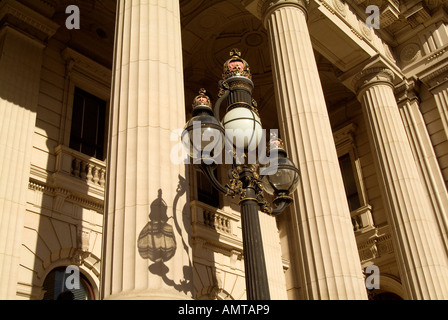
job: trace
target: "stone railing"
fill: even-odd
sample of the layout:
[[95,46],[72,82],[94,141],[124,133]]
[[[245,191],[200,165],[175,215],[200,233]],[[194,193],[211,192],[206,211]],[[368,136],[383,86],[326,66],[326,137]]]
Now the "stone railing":
[[360,231],[365,232],[365,231],[370,230],[374,228],[374,224],[371,211],[372,211],[372,207],[369,205],[365,205],[351,212],[351,216],[354,232]]
[[202,239],[209,243],[213,243],[217,245],[228,247],[236,247],[233,249],[242,248],[242,240],[240,216],[234,213],[218,209],[198,201],[192,201],[190,204],[191,208],[191,212],[193,232],[193,237]]
[[231,219],[220,213],[216,211],[203,208],[202,212],[203,216],[203,221],[204,225],[209,227],[215,230],[223,232],[228,234],[232,234],[231,225]]
[[56,160],[56,167],[53,177],[56,184],[78,191],[82,194],[86,194],[96,196],[104,199],[104,191],[106,179],[106,166],[104,162],[81,153],[62,145],[55,148]]
[[364,234],[357,237],[358,250],[360,257],[361,263],[365,264],[375,260],[375,263],[379,263],[379,260],[390,259],[395,259],[394,253],[394,249],[392,241],[392,236],[388,227],[385,226],[380,228],[376,228]]
[[105,167],[103,164],[99,164],[94,162],[90,159],[88,160],[77,157],[73,157],[71,169],[71,175],[74,177],[91,184],[97,185],[104,188],[105,184]]

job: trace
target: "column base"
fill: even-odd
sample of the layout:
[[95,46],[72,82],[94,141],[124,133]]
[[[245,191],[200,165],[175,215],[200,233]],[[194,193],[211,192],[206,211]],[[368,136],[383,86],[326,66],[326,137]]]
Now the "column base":
[[149,290],[122,292],[112,295],[111,295],[103,300],[193,300],[192,297],[181,292],[174,292],[171,290],[165,290],[161,289],[156,291],[154,290],[149,291]]

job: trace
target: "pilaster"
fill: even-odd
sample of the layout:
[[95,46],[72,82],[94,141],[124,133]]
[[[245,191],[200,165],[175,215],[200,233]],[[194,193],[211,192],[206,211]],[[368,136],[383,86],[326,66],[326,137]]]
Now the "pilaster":
[[174,0],[143,1],[137,0],[121,0],[118,5],[114,68],[113,75],[112,113],[109,146],[104,237],[102,293],[102,299],[187,299],[192,297],[192,269],[190,235],[191,226],[189,209],[186,204],[188,183],[184,164],[175,164],[170,160],[171,149],[177,141],[171,142],[172,131],[183,128],[185,120],[179,2]]
[[439,235],[434,213],[425,193],[397,104],[394,92],[394,73],[387,67],[381,65],[371,66],[360,71],[355,77],[353,83],[362,106],[370,142],[374,153],[375,165],[380,178],[381,190],[392,231],[402,282],[408,299],[446,299],[448,294],[448,275],[446,251]]
[[298,261],[295,262],[302,289],[300,296],[304,299],[366,299],[366,292],[357,248],[331,128],[306,20],[306,5],[308,1],[259,1],[259,8],[269,35],[276,96],[282,136],[287,143],[288,153],[301,172],[301,183],[294,197],[295,201],[289,216],[295,245],[300,251]]

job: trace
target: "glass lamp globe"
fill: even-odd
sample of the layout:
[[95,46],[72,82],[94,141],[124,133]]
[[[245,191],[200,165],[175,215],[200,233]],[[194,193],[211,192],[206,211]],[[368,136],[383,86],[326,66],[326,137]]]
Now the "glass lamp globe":
[[209,98],[205,94],[205,90],[201,88],[200,95],[195,98],[193,105],[193,116],[186,124],[181,136],[183,146],[189,157],[193,159],[194,163],[202,161],[209,165],[213,162],[217,162],[218,158],[221,156],[225,141],[224,139],[225,135],[224,129],[220,122],[214,117]]
[[262,125],[259,117],[252,109],[245,107],[237,107],[228,111],[223,118],[222,123],[225,129],[227,136],[231,141],[235,147],[250,151],[256,149],[260,142],[262,137]]
[[[298,185],[300,176],[299,171],[295,166],[293,162],[287,158],[287,154],[280,142],[279,142],[276,147],[278,149],[277,166],[273,165],[271,160],[271,167],[267,168],[264,175],[262,179],[263,186],[266,192],[269,194],[277,196],[288,196],[293,193],[296,189]],[[271,141],[271,151],[273,146]]]

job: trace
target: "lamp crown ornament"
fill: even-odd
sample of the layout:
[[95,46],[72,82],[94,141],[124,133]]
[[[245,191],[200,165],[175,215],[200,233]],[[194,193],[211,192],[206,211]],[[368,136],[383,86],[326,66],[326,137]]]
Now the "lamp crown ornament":
[[203,88],[202,87],[199,91],[199,95],[194,98],[193,105],[192,103],[193,108],[200,106],[206,106],[211,108],[212,106],[211,100],[210,99],[206,94],[206,90]]
[[287,156],[287,153],[285,145],[282,139],[280,139],[276,133],[271,133],[270,136],[268,148],[267,150],[268,154],[272,154],[270,153],[275,150],[277,151],[277,154],[281,154],[282,155]]
[[223,72],[223,80],[227,80],[233,77],[244,77],[250,79],[252,78],[252,76],[249,65],[241,56],[241,50],[235,48],[230,51],[231,58],[224,63]]

